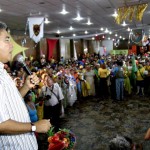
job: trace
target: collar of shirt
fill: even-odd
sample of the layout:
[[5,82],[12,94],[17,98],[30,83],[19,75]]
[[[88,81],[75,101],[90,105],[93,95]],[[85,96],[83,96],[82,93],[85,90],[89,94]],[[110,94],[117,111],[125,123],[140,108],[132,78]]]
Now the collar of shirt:
[[0,62],[0,75],[1,73],[2,72],[4,71],[4,64]]

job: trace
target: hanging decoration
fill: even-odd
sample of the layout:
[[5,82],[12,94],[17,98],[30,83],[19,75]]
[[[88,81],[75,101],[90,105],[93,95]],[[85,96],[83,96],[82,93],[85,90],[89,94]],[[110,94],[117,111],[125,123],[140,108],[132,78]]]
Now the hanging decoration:
[[16,43],[12,37],[10,35],[11,40],[13,44],[13,48],[12,57],[12,61],[13,59],[17,54],[22,53],[24,56],[24,51],[28,49],[28,48],[20,45]]
[[136,19],[137,21],[141,21],[144,13],[146,9],[148,6],[148,4],[137,4],[139,5],[126,6],[118,8],[117,13],[118,14],[116,18],[115,16],[115,19],[117,24],[121,24],[123,21],[128,20],[129,20],[131,23],[133,19]]
[[46,59],[50,60],[53,56],[53,53],[56,46],[56,44],[58,40],[56,39],[47,39],[47,43],[48,47],[47,46],[48,50],[47,53],[48,51],[48,58]]
[[30,38],[34,40],[35,43],[38,43],[41,39],[42,38],[43,38],[44,33],[43,29],[44,31],[44,17],[29,17],[28,20],[29,28],[29,32]]

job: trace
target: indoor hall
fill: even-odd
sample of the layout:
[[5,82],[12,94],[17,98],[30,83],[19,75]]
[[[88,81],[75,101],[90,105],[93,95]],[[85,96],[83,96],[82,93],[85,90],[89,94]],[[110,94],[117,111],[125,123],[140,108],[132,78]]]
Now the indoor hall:
[[[56,149],[62,150],[66,149],[71,150],[110,150],[109,145],[113,142],[116,147],[120,146],[117,142],[123,139],[123,144],[128,147],[132,147],[132,150],[137,149],[150,150],[150,134],[149,130],[150,104],[150,28],[149,24],[150,4],[150,0],[33,0],[0,0],[0,104],[0,142],[0,150],[4,147],[8,149],[56,150],[55,146],[63,146]],[[51,140],[53,136],[48,133],[54,126],[55,134],[59,133],[58,126],[65,135],[69,133],[69,138],[62,136],[58,137],[53,141]],[[35,71],[34,82],[26,76],[32,75]],[[116,135],[119,140],[115,142]]]

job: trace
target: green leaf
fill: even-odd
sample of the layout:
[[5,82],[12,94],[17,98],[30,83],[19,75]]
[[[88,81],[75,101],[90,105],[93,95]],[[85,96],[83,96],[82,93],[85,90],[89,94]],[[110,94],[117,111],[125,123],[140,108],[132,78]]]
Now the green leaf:
[[48,129],[47,135],[48,133],[48,136],[53,136],[54,134],[54,127],[51,127],[49,131]]

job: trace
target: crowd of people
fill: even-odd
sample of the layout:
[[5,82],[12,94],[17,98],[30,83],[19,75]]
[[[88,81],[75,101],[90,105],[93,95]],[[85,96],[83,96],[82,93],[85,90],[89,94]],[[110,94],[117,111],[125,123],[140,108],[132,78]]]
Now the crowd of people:
[[[134,55],[112,55],[100,56],[94,53],[92,54],[87,53],[79,56],[78,59],[72,58],[68,60],[64,60],[62,56],[59,62],[53,58],[47,61],[45,55],[42,55],[40,60],[25,58],[25,62],[32,72],[32,75],[28,76],[24,70],[22,64],[17,61],[12,62],[11,65],[7,62],[11,60],[12,46],[9,35],[6,30],[6,25],[2,22],[0,26],[0,90],[1,93],[0,98],[2,104],[0,110],[0,133],[5,135],[0,136],[0,140],[3,141],[0,145],[0,149],[6,146],[6,149],[10,145],[16,149],[23,146],[30,150],[33,145],[33,149],[37,149],[37,145],[32,130],[41,133],[47,132],[51,125],[55,127],[55,131],[58,131],[60,121],[59,119],[65,115],[65,111],[67,107],[72,107],[77,100],[83,102],[86,98],[90,99],[97,98],[97,101],[112,99],[112,102],[117,103],[125,100],[126,96],[131,96],[135,94],[141,96],[150,96],[150,87],[149,83],[150,79],[150,55],[148,54],[138,56]],[[27,144],[20,145],[15,144],[14,140],[10,141],[13,136],[10,134],[15,134],[16,141],[18,142],[20,137],[27,138]],[[7,145],[6,141],[12,143]],[[26,105],[24,108],[23,99]],[[150,139],[150,134],[146,136]],[[6,136],[5,134],[9,134],[11,136]],[[34,140],[36,144],[32,144]],[[35,129],[31,127],[37,127]],[[20,95],[18,91],[22,94]]]
[[[113,103],[117,103],[125,100],[129,96],[135,95],[144,96],[149,96],[150,86],[149,87],[150,75],[150,58],[149,54],[141,56],[131,55],[112,55],[100,56],[96,54],[87,54],[89,53],[81,55],[77,60],[73,58],[69,60],[64,60],[62,56],[59,62],[52,58],[51,60],[47,61],[44,54],[42,55],[40,60],[32,60],[32,61],[28,58],[25,59],[26,65],[29,67],[31,71],[36,73],[40,80],[40,83],[30,90],[25,97],[25,101],[32,118],[33,116],[31,109],[37,109],[37,111],[33,111],[37,114],[37,118],[42,119],[42,118],[51,119],[51,123],[56,127],[56,132],[59,128],[59,118],[64,116],[65,111],[66,107],[72,107],[76,101],[83,101],[87,98],[97,98],[97,101],[106,100],[111,99]],[[11,69],[8,64],[5,64],[5,68],[12,78],[16,83],[17,88],[20,89],[24,84],[26,78],[26,74],[23,69],[22,65],[17,61],[13,63]]]
[[[150,57],[148,53],[146,56],[126,55],[121,55],[113,56],[115,55],[99,56],[96,54],[84,54],[81,59],[74,60],[76,59],[64,60],[62,59],[59,61],[52,59],[50,61],[46,61],[45,57],[45,55],[41,56],[42,61],[34,60],[30,61],[27,57],[25,62],[32,71],[37,73],[35,74],[41,79],[39,85],[32,89],[32,93],[34,93],[34,100],[36,94],[36,101],[43,97],[47,96],[46,87],[51,87],[47,85],[48,83],[47,78],[49,77],[53,83],[57,84],[61,91],[63,96],[62,104],[64,109],[68,106],[72,106],[77,100],[81,101],[87,97],[95,97],[99,100],[106,100],[111,99],[115,102],[123,101],[126,96],[134,95],[135,94],[141,96],[149,96],[149,92],[150,88],[149,86],[150,74]],[[11,69],[10,69],[9,65],[5,64],[6,69],[16,83],[18,89],[22,87],[24,83],[26,76],[24,71],[21,65],[16,61]],[[54,97],[58,98],[58,94]],[[45,105],[48,103],[45,100]],[[40,91],[42,91],[42,97]]]

